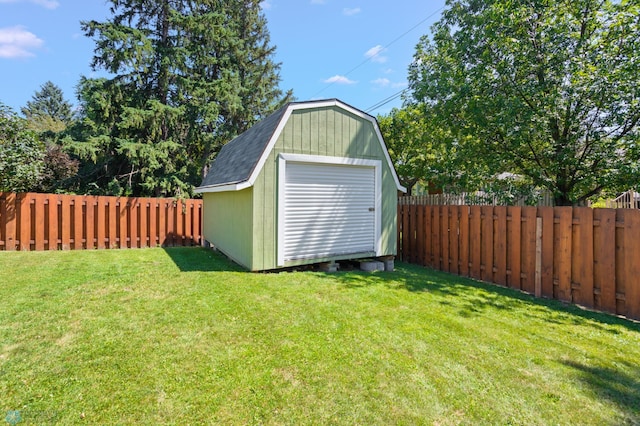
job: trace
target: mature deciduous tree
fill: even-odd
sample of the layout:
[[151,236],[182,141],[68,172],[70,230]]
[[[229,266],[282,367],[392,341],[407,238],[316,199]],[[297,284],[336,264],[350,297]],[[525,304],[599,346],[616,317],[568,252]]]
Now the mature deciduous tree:
[[44,144],[40,142],[35,132],[28,129],[26,120],[19,117],[9,108],[0,103],[0,192],[23,192],[33,190],[40,180],[43,167],[43,160],[45,153]]
[[222,144],[277,107],[283,96],[278,87],[280,66],[273,61],[274,48],[270,46],[266,23],[258,1],[208,0],[111,0],[112,18],[105,22],[90,21],[82,24],[86,35],[96,40],[93,68],[102,68],[116,76],[108,80],[82,80],[80,90],[85,116],[84,130],[89,130],[88,145],[76,149],[103,161],[102,166],[94,169],[104,180],[117,181],[119,186],[134,194],[172,195],[187,194],[200,182],[205,167]]
[[414,186],[420,181],[427,182],[439,177],[437,167],[441,159],[439,147],[441,147],[439,136],[434,132],[430,122],[423,109],[416,106],[410,105],[400,109],[394,108],[388,116],[378,116],[379,126],[393,162],[401,184],[407,188],[407,194],[412,195]]
[[425,104],[444,122],[460,135],[459,144],[476,161],[484,162],[492,173],[507,171],[514,172],[553,192],[556,204],[565,205],[579,202],[602,191],[637,183],[640,153],[637,147],[640,116],[640,4],[637,0],[592,0],[566,1],[534,0],[519,1],[497,0],[448,0],[442,19],[433,27],[431,39],[425,35],[418,45],[409,77],[414,99]]

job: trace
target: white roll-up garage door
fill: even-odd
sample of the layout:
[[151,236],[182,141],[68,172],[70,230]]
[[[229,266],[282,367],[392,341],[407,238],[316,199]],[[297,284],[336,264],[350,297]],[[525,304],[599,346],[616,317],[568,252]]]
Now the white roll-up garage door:
[[376,251],[376,181],[375,167],[338,164],[324,164],[287,161],[285,168],[284,198],[282,229],[283,260],[311,259]]

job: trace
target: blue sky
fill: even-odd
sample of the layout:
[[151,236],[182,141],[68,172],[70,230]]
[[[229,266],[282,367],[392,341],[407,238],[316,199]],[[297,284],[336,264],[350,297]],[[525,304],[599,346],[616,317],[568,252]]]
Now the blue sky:
[[[429,32],[430,26],[439,19],[445,0],[426,1],[410,0],[266,0],[261,3],[268,22],[272,45],[277,45],[276,60],[281,63],[282,90],[292,89],[298,100],[337,98],[374,115],[387,113],[390,109],[401,105],[401,99],[397,98],[376,109],[370,108],[402,91],[407,86],[407,69],[420,36]],[[0,0],[0,101],[18,112],[47,79],[61,88],[67,100],[76,103],[75,88],[81,76],[93,76],[104,75],[101,71],[95,72],[89,68],[95,42],[81,34],[80,20],[106,20],[109,16],[108,4],[102,0]]]

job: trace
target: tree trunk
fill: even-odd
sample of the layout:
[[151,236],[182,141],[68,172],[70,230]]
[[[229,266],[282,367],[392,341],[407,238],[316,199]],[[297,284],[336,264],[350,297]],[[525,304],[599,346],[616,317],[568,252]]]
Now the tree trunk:
[[558,194],[554,196],[554,205],[557,206],[573,206],[574,204],[567,194],[562,193],[564,194]]

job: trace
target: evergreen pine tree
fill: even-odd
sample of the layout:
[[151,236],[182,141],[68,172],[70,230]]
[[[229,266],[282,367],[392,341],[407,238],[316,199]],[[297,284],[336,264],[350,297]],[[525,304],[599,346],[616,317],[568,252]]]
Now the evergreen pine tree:
[[79,86],[85,119],[84,129],[90,132],[89,144],[75,148],[96,160],[101,157],[104,162],[100,171],[103,186],[106,180],[114,181],[127,192],[136,195],[188,195],[201,179],[204,168],[221,144],[276,108],[283,99],[282,92],[278,89],[279,65],[273,62],[274,47],[269,46],[268,29],[258,1],[204,0],[111,0],[112,18],[105,22],[90,21],[81,23],[86,35],[97,40],[92,66],[96,69],[103,69],[115,75],[112,79],[97,81],[84,79]]

